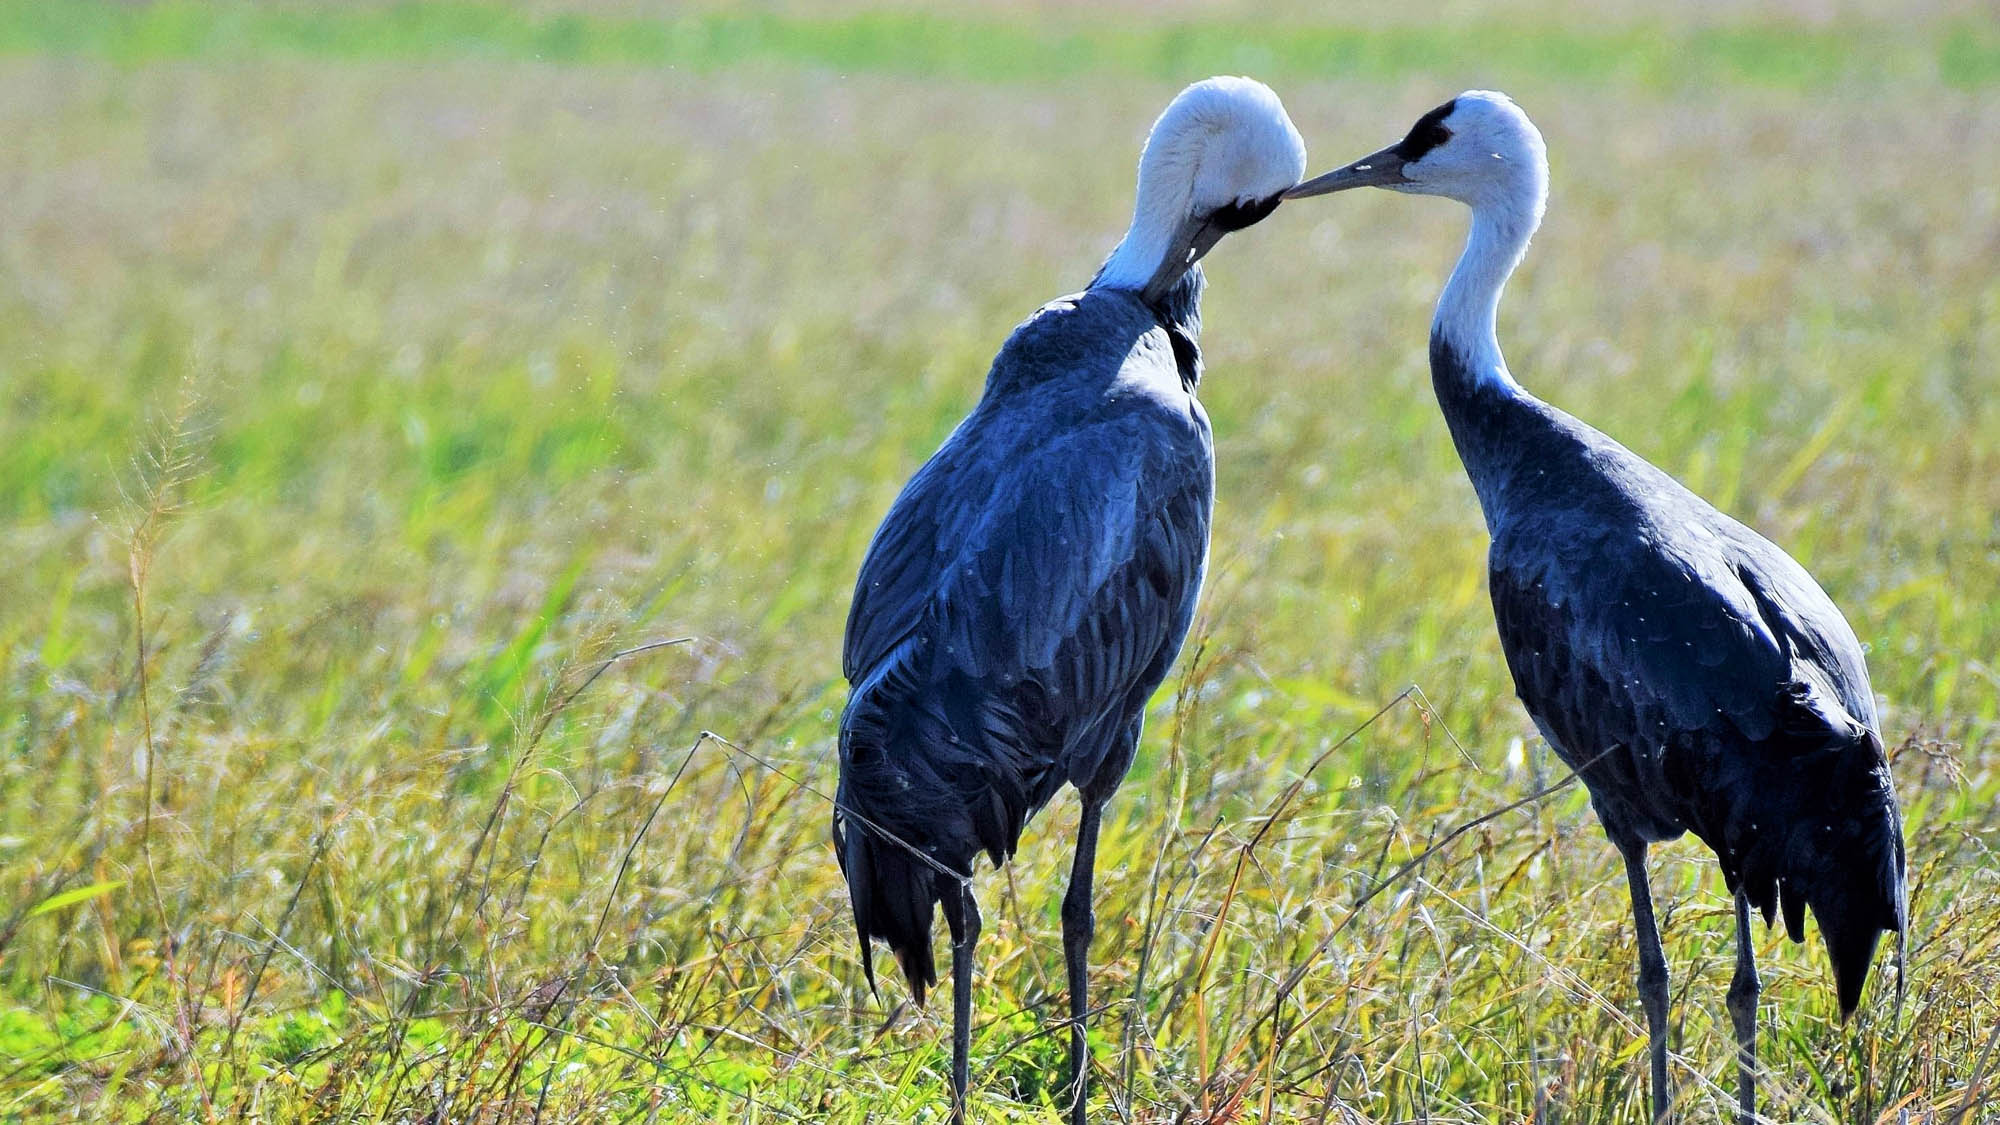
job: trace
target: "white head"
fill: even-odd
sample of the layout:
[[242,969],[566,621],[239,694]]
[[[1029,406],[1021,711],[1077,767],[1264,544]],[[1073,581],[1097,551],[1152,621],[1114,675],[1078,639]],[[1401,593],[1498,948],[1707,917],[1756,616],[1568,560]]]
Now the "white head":
[[1286,193],[1287,200],[1366,186],[1456,199],[1473,210],[1466,248],[1440,298],[1432,333],[1449,345],[1461,368],[1477,382],[1513,387],[1494,332],[1499,295],[1541,221],[1546,204],[1548,173],[1544,140],[1527,116],[1504,93],[1469,91],[1425,114],[1399,143],[1299,185]]
[[1542,136],[1524,112],[1505,94],[1487,91],[1469,91],[1425,114],[1399,143],[1297,186],[1285,198],[1296,198],[1365,186],[1452,198],[1496,218],[1506,215],[1525,220],[1529,231],[1539,223],[1547,198],[1547,155]]
[[1268,215],[1305,172],[1305,146],[1276,95],[1262,83],[1244,77],[1215,77],[1190,85],[1172,101],[1153,126],[1140,160],[1136,202],[1131,227],[1092,285],[1139,291],[1148,302],[1159,299],[1227,232],[1244,228]]

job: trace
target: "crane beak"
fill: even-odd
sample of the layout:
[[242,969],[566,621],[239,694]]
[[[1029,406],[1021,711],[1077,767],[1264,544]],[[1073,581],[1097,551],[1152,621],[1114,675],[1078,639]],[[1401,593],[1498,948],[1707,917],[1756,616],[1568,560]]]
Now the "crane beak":
[[1287,200],[1321,195],[1361,187],[1386,187],[1410,182],[1404,174],[1406,161],[1391,148],[1386,148],[1350,164],[1303,182],[1283,194]]
[[1179,282],[1186,272],[1222,239],[1232,229],[1215,221],[1213,216],[1192,216],[1182,224],[1161,263],[1142,291],[1141,297],[1148,304],[1156,304]]
[[1142,291],[1142,297],[1148,304],[1156,304],[1180,280],[1182,276],[1227,234],[1253,225],[1271,214],[1286,197],[1281,193],[1258,199],[1240,200],[1215,209],[1203,215],[1192,216],[1183,222],[1160,266]]

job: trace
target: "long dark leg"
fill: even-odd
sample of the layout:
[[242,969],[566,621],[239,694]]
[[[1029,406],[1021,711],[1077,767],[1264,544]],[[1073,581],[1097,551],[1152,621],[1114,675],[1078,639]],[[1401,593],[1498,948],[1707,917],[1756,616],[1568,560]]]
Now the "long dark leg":
[[1737,943],[1737,967],[1726,999],[1737,1039],[1739,1070],[1739,1125],[1752,1125],[1756,1118],[1755,1103],[1755,1045],[1760,983],[1754,955],[1749,904],[1745,894],[1740,888],[1735,895]]
[[1095,926],[1092,895],[1095,854],[1103,801],[1085,795],[1071,879],[1062,906],[1063,942],[1067,968],[1070,1012],[1070,1125],[1083,1125],[1086,1121],[1086,1097],[1089,1060],[1085,1021],[1088,1010],[1088,953]]
[[1654,1125],[1663,1125],[1671,1121],[1670,1106],[1671,1102],[1667,1076],[1667,1024],[1669,1000],[1668,973],[1653,911],[1645,864],[1646,846],[1643,842],[1618,843],[1624,858],[1630,889],[1639,953],[1638,987],[1648,1023]]
[[952,1124],[963,1125],[969,1081],[969,1050],[971,1019],[971,1000],[974,965],[974,950],[981,926],[980,916],[968,882],[950,882],[941,899],[952,939],[953,1010]]

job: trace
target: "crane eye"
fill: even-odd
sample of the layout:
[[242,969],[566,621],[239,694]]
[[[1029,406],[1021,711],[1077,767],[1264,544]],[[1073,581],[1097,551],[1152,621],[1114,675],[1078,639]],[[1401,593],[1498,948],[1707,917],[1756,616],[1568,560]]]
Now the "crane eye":
[[1444,123],[1455,107],[1456,99],[1437,107],[1420,118],[1403,140],[1391,149],[1406,162],[1414,162],[1449,140],[1454,135]]

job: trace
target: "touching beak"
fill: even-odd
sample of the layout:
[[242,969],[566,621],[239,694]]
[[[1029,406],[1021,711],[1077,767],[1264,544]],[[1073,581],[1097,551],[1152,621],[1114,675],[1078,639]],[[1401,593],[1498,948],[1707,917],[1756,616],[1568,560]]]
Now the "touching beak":
[[1140,294],[1147,304],[1156,304],[1179,282],[1183,275],[1228,233],[1230,228],[1214,221],[1212,217],[1190,217],[1177,232],[1168,253]]
[[1156,305],[1180,280],[1192,266],[1203,258],[1226,234],[1243,229],[1263,220],[1279,206],[1285,196],[1279,194],[1257,199],[1241,199],[1199,216],[1191,216],[1181,224],[1162,262],[1140,294],[1147,303]]
[[1403,171],[1406,161],[1391,148],[1386,148],[1347,165],[1303,182],[1284,193],[1284,198],[1288,200],[1328,194],[1353,188],[1390,186],[1409,182]]

